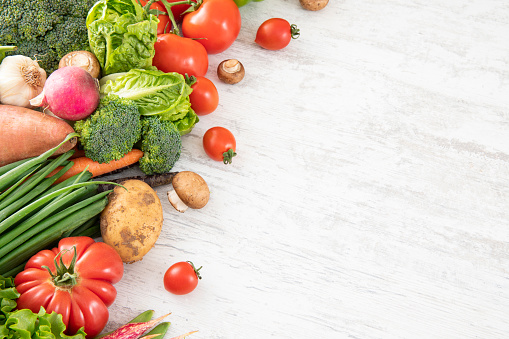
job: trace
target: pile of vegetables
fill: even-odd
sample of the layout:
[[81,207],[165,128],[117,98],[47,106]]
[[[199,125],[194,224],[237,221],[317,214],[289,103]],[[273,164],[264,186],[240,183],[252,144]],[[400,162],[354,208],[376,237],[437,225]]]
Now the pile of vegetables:
[[[162,206],[152,186],[173,185],[167,195],[172,206],[178,211],[203,208],[209,200],[209,188],[202,176],[190,171],[170,172],[182,153],[182,137],[192,131],[199,118],[215,111],[219,103],[218,89],[206,75],[209,67],[208,55],[225,52],[236,40],[241,28],[240,7],[259,0],[90,0],[32,1],[2,0],[0,11],[0,46],[0,78],[0,234],[0,338],[112,338],[150,338],[164,335],[169,326],[167,321],[148,331],[165,317],[152,320],[153,311],[144,312],[127,324],[110,333],[99,336],[109,318],[108,308],[116,298],[115,284],[123,277],[123,264],[140,260],[155,244],[163,226]],[[259,26],[254,42],[264,49],[282,50],[300,33],[296,26],[281,18],[271,18]],[[202,135],[203,150],[212,159],[229,165],[237,154],[235,136],[226,128],[214,125]],[[179,262],[169,267],[164,276],[164,287],[172,294],[188,294],[196,288],[201,275],[192,262]],[[244,80],[246,71],[238,59],[227,59],[216,66],[219,81],[232,85]],[[107,182],[91,179],[137,163],[144,175]],[[303,8],[314,11],[324,8],[328,0],[299,0]],[[104,242],[95,242],[92,238],[100,236]],[[194,332],[190,332],[172,339],[180,339]]]

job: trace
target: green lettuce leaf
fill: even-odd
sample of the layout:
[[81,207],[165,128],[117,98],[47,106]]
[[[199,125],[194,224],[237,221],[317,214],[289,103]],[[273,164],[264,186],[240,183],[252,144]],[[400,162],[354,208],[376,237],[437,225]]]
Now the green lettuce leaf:
[[167,73],[157,70],[133,69],[125,73],[110,76],[110,80],[102,83],[100,90],[102,96],[109,95],[115,95],[132,100],[138,107],[140,114],[145,116],[154,115],[159,115],[162,119],[172,121],[182,135],[189,132],[199,120],[197,115],[191,108],[189,97],[192,91],[184,76],[178,73],[173,72]]
[[152,60],[155,53],[154,44],[157,38],[157,26],[159,21],[156,16],[146,13],[142,6],[135,0],[99,0],[91,9],[86,19],[86,23],[91,51],[96,55],[102,68],[103,75],[127,71],[134,68],[152,68]]
[[48,314],[42,306],[39,313],[34,313],[28,309],[14,310],[16,307],[16,300],[20,295],[15,288],[14,279],[11,277],[6,278],[0,275],[0,339],[85,339],[86,335],[82,327],[75,335],[69,336],[64,333],[66,327],[62,319],[62,315],[55,312]]
[[15,300],[20,296],[15,287],[14,281],[15,280],[11,277],[6,278],[0,275],[0,325],[4,325],[9,312],[11,312],[17,305]]

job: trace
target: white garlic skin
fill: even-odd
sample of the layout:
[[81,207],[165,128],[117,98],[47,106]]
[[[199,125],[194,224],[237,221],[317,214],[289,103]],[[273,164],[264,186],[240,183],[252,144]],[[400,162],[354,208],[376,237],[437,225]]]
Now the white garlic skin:
[[25,56],[19,55],[13,55],[4,58],[0,65],[0,103],[5,104],[31,108],[29,100],[39,95],[42,91],[47,77],[45,70],[40,67],[37,61]]

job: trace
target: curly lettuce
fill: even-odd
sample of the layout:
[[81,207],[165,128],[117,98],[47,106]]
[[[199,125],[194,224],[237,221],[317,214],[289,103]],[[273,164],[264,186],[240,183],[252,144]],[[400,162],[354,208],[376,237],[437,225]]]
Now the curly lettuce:
[[116,95],[120,97],[132,100],[138,108],[141,115],[146,116],[156,115],[164,120],[168,120],[174,123],[181,135],[189,133],[194,126],[199,120],[195,112],[192,110],[189,98],[192,89],[183,75],[173,72],[167,73],[157,70],[133,69],[128,72],[108,77],[102,83],[100,90],[102,96],[109,95]]
[[152,68],[152,60],[155,54],[154,45],[157,39],[157,26],[159,22],[158,18],[144,9],[136,0],[100,0],[91,8],[86,19],[86,24],[91,51],[97,56],[102,69],[103,75],[127,71],[134,68]]
[[0,275],[0,339],[28,339],[32,338],[36,339],[85,339],[86,335],[82,328],[74,335],[70,336],[65,334],[66,327],[62,319],[62,315],[55,312],[47,314],[42,306],[38,313],[34,313],[30,310],[26,309],[15,310],[16,306],[16,300],[20,295],[16,289],[12,278],[5,278]]

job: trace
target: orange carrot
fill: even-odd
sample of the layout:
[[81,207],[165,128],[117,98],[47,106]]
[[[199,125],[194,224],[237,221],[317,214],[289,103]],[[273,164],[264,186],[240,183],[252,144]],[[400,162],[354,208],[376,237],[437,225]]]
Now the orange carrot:
[[[133,149],[124,156],[124,157],[118,160],[111,161],[108,163],[99,163],[87,157],[79,157],[71,160],[74,164],[67,172],[58,179],[57,179],[55,183],[61,182],[79,173],[80,173],[88,167],[88,171],[92,173],[92,177],[103,175],[134,164],[143,156],[143,152],[137,149]],[[57,173],[62,167],[58,167],[48,175],[48,177]]]

